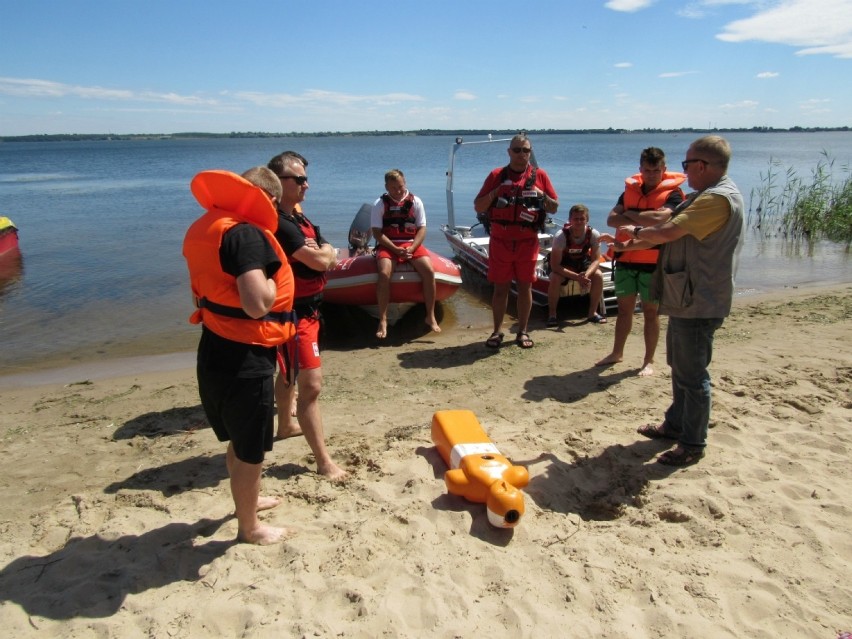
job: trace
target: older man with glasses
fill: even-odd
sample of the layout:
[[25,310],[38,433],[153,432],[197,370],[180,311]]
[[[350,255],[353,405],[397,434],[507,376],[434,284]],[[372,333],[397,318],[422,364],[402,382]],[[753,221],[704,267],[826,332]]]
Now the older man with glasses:
[[546,172],[530,163],[532,145],[526,135],[520,134],[513,137],[508,147],[509,165],[491,170],[474,202],[476,214],[485,216],[490,235],[488,265],[488,279],[494,286],[492,299],[493,331],[485,345],[491,348],[499,348],[503,340],[502,326],[508,302],[508,297],[512,281],[516,281],[517,295],[518,329],[515,342],[522,348],[531,348],[535,345],[528,335],[528,325],[532,304],[532,285],[536,278],[535,269],[539,251],[538,232],[543,227],[546,214],[556,212],[558,205],[557,194]]
[[697,462],[704,456],[711,408],[711,388],[709,371],[714,335],[730,312],[734,288],[734,280],[742,236],[744,202],[738,188],[726,174],[732,153],[728,142],[719,136],[709,135],[694,141],[689,147],[682,165],[690,187],[696,189],[674,211],[670,220],[653,226],[626,225],[619,229],[631,238],[615,245],[618,250],[631,250],[663,245],[652,285],[652,296],[660,299],[659,312],[669,316],[666,339],[667,363],[671,366],[673,399],[661,424],[647,424],[637,431],[647,438],[676,440],[678,445],[658,456],[658,462],[669,466],[686,466]]

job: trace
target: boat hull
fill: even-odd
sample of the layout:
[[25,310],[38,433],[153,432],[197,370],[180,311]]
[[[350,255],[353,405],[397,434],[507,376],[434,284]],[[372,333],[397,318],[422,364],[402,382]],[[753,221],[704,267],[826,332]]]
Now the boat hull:
[[[456,259],[482,276],[487,278],[488,266],[488,251],[490,238],[482,230],[478,232],[470,227],[450,227],[446,225],[441,228]],[[552,245],[554,233],[542,232],[539,236],[540,250],[536,269],[537,279],[532,285],[533,303],[537,306],[547,306],[550,277],[545,268]],[[601,264],[604,281],[603,303],[607,311],[617,309],[617,301],[614,294],[611,265],[608,261]],[[583,294],[576,282],[568,281],[560,288],[560,297],[570,297]],[[513,281],[512,290],[516,294],[516,287]]]
[[[332,304],[353,305],[368,307],[377,305],[376,287],[378,279],[376,260],[374,255],[366,254],[340,260],[335,267],[327,272],[327,280],[324,292],[324,300]],[[424,302],[421,277],[410,263],[396,264],[391,277],[390,286],[390,304],[398,304],[413,305]],[[462,282],[461,271],[458,265],[451,260],[431,251],[427,250],[435,272],[436,288],[436,301],[442,301],[454,294]]]

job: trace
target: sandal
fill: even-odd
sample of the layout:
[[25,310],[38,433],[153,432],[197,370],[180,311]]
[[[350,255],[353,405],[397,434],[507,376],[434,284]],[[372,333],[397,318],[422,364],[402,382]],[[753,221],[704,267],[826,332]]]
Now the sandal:
[[588,322],[596,324],[603,324],[607,323],[607,318],[595,312],[594,316],[588,317]]
[[696,463],[703,458],[705,453],[703,449],[690,449],[679,447],[663,452],[657,459],[658,463],[669,466],[682,467],[688,466]]
[[550,317],[546,320],[546,327],[550,328],[557,327],[558,327],[559,323],[557,317],[554,316]]
[[490,348],[498,348],[501,346],[504,336],[503,332],[495,332],[486,340],[485,345]]
[[676,435],[671,434],[665,431],[664,426],[659,426],[652,424],[647,424],[639,427],[637,430],[639,434],[650,439],[665,439],[676,440],[680,438]]
[[518,346],[524,349],[528,349],[533,347],[534,343],[526,332],[522,332],[517,334],[515,342]]

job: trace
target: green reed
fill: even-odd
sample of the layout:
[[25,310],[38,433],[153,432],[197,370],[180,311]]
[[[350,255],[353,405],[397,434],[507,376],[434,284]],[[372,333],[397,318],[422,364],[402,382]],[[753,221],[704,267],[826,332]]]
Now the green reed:
[[824,151],[809,179],[801,178],[792,167],[782,171],[779,161],[770,159],[767,174],[760,173],[761,185],[751,190],[747,225],[759,232],[763,237],[778,237],[796,242],[812,243],[822,239],[844,245],[848,253],[852,244],[852,178],[848,165],[841,168],[844,178],[834,180],[834,161]]

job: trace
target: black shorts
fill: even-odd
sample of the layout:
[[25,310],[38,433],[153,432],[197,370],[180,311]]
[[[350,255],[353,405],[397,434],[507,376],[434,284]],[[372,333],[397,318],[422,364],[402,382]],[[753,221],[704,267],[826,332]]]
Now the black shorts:
[[219,441],[231,441],[237,459],[246,463],[257,464],[263,462],[265,452],[272,451],[275,408],[274,403],[274,379],[272,375],[252,378],[238,378],[198,369],[199,394],[206,415]]

